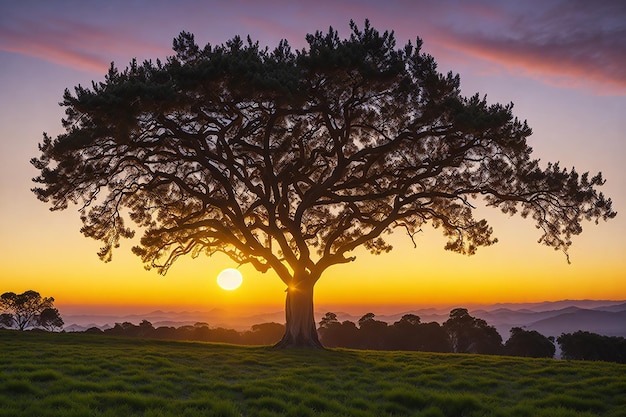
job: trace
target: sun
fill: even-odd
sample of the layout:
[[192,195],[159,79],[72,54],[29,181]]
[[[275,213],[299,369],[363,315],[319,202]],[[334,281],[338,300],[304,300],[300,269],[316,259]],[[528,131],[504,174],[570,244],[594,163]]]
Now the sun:
[[220,287],[225,290],[231,291],[236,289],[242,284],[243,278],[241,273],[236,269],[231,268],[227,268],[220,272],[217,277],[217,282]]

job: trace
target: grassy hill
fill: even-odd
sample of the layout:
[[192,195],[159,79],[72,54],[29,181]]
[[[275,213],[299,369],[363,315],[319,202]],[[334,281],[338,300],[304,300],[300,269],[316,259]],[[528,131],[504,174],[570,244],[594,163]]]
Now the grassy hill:
[[314,351],[310,350],[275,351],[267,347],[247,347],[217,344],[126,339],[80,334],[51,334],[31,332],[0,331],[0,416],[59,416],[63,417],[106,416],[182,417],[211,416],[356,416],[517,416],[522,417],[551,416],[626,416],[626,365],[597,362],[573,362],[490,356],[341,350]]

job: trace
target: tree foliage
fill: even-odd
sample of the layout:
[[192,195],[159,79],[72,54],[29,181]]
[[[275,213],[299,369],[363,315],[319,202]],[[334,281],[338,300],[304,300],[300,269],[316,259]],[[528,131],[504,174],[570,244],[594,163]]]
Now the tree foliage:
[[0,318],[0,326],[22,330],[32,327],[42,327],[49,330],[61,329],[64,323],[57,309],[53,307],[54,298],[50,297],[42,298],[38,292],[30,290],[20,294],[16,294],[12,292],[6,292],[0,295],[0,310],[4,311]]
[[494,327],[487,324],[485,320],[471,316],[466,308],[456,308],[451,311],[448,320],[443,323],[443,328],[449,336],[453,353],[485,353],[496,354],[501,352],[502,344],[502,338]]
[[601,335],[585,331],[578,331],[573,333],[566,333],[561,335],[557,339],[562,351],[562,355],[563,359],[580,360],[608,361],[620,363],[626,363],[626,340],[624,337],[608,336]]
[[553,358],[556,350],[553,339],[548,338],[533,330],[528,331],[518,327],[513,327],[510,332],[510,337],[504,345],[504,353],[508,355],[540,358],[544,357]]
[[482,196],[486,204],[507,213],[530,217],[542,232],[540,242],[567,253],[572,237],[582,231],[581,221],[613,218],[611,201],[596,190],[604,181],[602,176],[565,169],[555,162],[541,167],[526,141],[532,129],[512,115],[512,105],[488,104],[486,98],[461,96],[459,75],[438,73],[435,59],[421,52],[421,39],[397,49],[393,32],[378,33],[367,21],[361,30],[351,21],[352,34],[343,40],[334,29],[307,35],[308,48],[294,52],[284,39],[273,51],[237,37],[221,45],[198,46],[192,34],[183,31],[174,41],[174,55],[162,61],[133,62],[121,72],[113,64],[103,81],[65,91],[63,98],[65,132],[54,138],[45,134],[40,147],[41,155],[31,161],[39,171],[33,192],[56,211],[76,202],[80,208],[84,235],[104,242],[98,256],[108,262],[121,239],[134,236],[135,231],[126,224],[129,219],[144,233],[134,251],[148,267],[166,273],[178,256],[223,253],[239,264],[251,264],[262,273],[272,268],[287,286],[287,331],[293,340],[315,338],[311,290],[327,267],[355,260],[352,251],[361,246],[376,255],[392,249],[385,237],[397,228],[412,238],[427,222],[440,229],[448,239],[445,249],[467,255],[496,242],[487,220],[473,218],[474,201]]

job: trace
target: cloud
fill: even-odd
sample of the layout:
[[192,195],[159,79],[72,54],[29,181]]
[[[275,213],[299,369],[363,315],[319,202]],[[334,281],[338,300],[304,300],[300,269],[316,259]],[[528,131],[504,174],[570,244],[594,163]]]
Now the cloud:
[[383,3],[373,0],[318,0],[313,3],[289,2],[282,0],[271,0],[262,4],[241,0],[232,0],[218,10],[209,3],[182,0],[177,4],[138,1],[131,7],[100,6],[96,9],[77,2],[61,10],[56,6],[24,10],[15,6],[14,16],[0,15],[0,50],[27,55],[72,68],[100,74],[107,69],[111,60],[125,63],[139,52],[138,58],[164,57],[172,53],[163,42],[165,33],[176,34],[180,28],[193,28],[198,40],[211,39],[216,43],[221,43],[235,34],[248,35],[272,47],[279,39],[288,38],[294,48],[305,47],[304,34],[317,30],[326,30],[331,25],[340,31],[341,36],[348,36],[348,20],[353,19],[360,25],[366,17],[379,29],[394,29],[400,43],[420,35],[425,42],[425,48],[438,58],[445,57],[446,65],[466,64],[470,61],[478,73],[487,68],[536,79],[545,84],[593,91],[597,94],[626,95],[626,2],[607,0],[545,0],[533,2],[523,1],[477,0],[470,2],[459,0],[387,0]]
[[607,2],[567,2],[568,8],[558,4],[552,7],[525,13],[492,13],[495,18],[483,20],[483,28],[473,27],[445,26],[437,28],[435,37],[437,44],[449,50],[496,64],[512,73],[537,79],[547,84],[568,88],[588,88],[598,94],[626,95],[626,7]]
[[160,57],[169,54],[170,50],[131,38],[122,32],[102,29],[94,26],[72,21],[55,20],[44,23],[40,21],[36,22],[22,21],[11,26],[5,25],[0,28],[0,50],[30,56],[70,68],[99,74],[107,70],[113,57],[123,57],[128,60],[136,55],[137,51],[147,54],[155,54]]

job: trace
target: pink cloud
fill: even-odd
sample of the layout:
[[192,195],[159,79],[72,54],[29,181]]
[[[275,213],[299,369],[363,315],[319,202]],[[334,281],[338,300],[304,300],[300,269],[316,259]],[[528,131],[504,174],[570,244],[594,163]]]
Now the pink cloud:
[[[131,38],[123,33],[99,28],[75,22],[61,21],[57,21],[47,24],[24,22],[11,28],[0,27],[0,50],[30,56],[63,66],[87,72],[101,73],[107,70],[111,61],[125,55],[127,60],[135,56],[138,50],[145,54],[163,57],[172,54],[170,50]],[[124,67],[126,62],[121,63]]]
[[[481,28],[438,27],[433,38],[438,45],[454,52],[489,62],[512,73],[537,79],[547,84],[568,88],[580,88],[589,89],[598,94],[626,95],[626,23],[626,9],[622,7],[614,10],[609,7],[587,10],[586,3],[578,8],[562,9],[558,8],[536,11],[532,14],[510,15],[494,14],[493,26],[485,25]],[[580,4],[572,1],[573,6]]]

